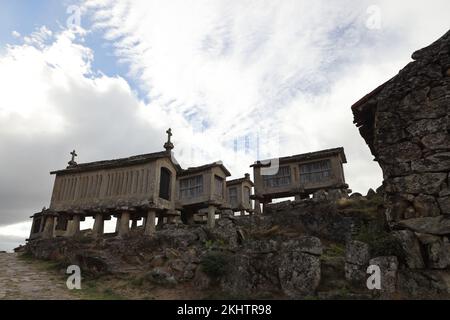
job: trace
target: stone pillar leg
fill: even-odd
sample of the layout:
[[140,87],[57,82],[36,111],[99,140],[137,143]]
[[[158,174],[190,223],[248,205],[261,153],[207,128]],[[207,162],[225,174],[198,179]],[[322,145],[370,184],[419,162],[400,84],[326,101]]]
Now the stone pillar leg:
[[245,216],[245,210],[241,210],[240,213],[241,216]]
[[158,217],[158,222],[157,226],[162,226],[164,223],[164,218],[163,214],[159,214]]
[[147,216],[147,217],[145,220],[145,226],[144,235],[151,235],[155,233],[156,211],[155,213],[155,210],[149,210]]
[[255,214],[262,214],[261,209],[260,202],[257,198],[255,201],[255,211],[254,209]]
[[266,201],[263,201],[263,207],[262,205],[263,209],[262,212],[263,214],[266,213],[267,205],[270,203]]
[[93,236],[96,237],[102,236],[104,232],[104,219],[102,214],[96,214],[93,229]]
[[215,224],[215,207],[213,206],[209,206],[208,209],[208,217],[207,224],[208,228],[214,228]]
[[49,216],[45,218],[45,224],[43,234],[43,238],[45,239],[49,239],[53,238],[54,224],[54,218],[53,216]]
[[80,216],[76,215],[71,219],[73,220],[69,221],[67,231],[65,236],[72,237],[78,234],[80,230]]
[[116,218],[116,224],[115,233],[117,234],[119,233],[120,225],[120,216],[119,214]]
[[139,220],[133,219],[132,222],[131,229],[136,229],[137,227],[137,221]]
[[70,237],[70,233],[72,228],[73,221],[72,220],[68,220],[67,222],[67,226],[65,234],[65,237]]
[[123,212],[121,215],[120,219],[119,230],[118,235],[122,237],[128,235],[129,231],[129,230],[130,212]]
[[31,239],[33,236],[36,224],[36,219],[34,216],[32,223],[31,230],[29,238]]

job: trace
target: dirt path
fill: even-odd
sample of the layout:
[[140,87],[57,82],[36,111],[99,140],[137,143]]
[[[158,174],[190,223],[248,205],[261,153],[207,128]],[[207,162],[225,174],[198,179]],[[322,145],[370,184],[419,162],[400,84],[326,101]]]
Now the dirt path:
[[17,254],[7,253],[0,253],[0,300],[64,300],[77,298],[66,288],[64,279],[50,271],[43,270],[31,262],[19,258]]

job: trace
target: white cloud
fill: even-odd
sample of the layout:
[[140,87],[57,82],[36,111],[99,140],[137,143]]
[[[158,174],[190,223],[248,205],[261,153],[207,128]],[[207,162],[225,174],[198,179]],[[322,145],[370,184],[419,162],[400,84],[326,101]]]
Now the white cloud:
[[[193,1],[175,0],[166,2],[142,0],[86,0],[85,9],[92,14],[93,28],[104,32],[106,40],[114,43],[117,57],[130,66],[130,75],[138,79],[143,91],[147,93],[152,111],[165,112],[180,127],[177,131],[181,133],[181,147],[190,142],[195,149],[207,152],[191,162],[206,161],[218,156],[239,175],[248,169],[248,164],[255,160],[255,154],[237,155],[232,152],[233,140],[248,134],[253,144],[257,133],[266,132],[259,147],[268,149],[267,156],[274,157],[344,145],[348,154],[347,177],[352,188],[361,192],[381,185],[381,170],[372,160],[370,153],[353,122],[350,106],[367,93],[391,77],[408,62],[413,51],[428,44],[445,32],[448,25],[446,13],[450,7],[448,1],[440,0],[431,5],[418,1],[338,1]],[[195,130],[200,122],[206,124],[199,132]],[[374,23],[381,28],[368,28]]]
[[0,228],[0,236],[17,237],[23,237],[23,236],[30,233],[31,227],[31,221],[29,222],[24,222],[10,225],[6,227],[5,226],[1,227]]
[[69,158],[68,152],[76,148],[81,162],[120,157],[161,150],[164,139],[164,131],[151,124],[159,122],[159,126],[166,127],[164,118],[144,118],[146,106],[137,99],[127,82],[121,77],[108,77],[93,71],[91,65],[93,57],[91,49],[77,43],[77,36],[67,30],[56,34],[45,31],[45,37],[31,35],[32,41],[25,41],[22,45],[8,46],[4,54],[0,55],[0,86],[3,87],[0,106],[0,174],[1,225],[22,221],[49,204],[53,179],[49,174],[51,170],[64,168]]

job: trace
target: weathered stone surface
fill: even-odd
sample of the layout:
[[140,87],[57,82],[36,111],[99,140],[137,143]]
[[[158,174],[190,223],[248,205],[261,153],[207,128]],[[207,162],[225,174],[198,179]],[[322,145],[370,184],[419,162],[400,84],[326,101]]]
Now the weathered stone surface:
[[366,272],[369,260],[370,260],[370,249],[369,245],[363,242],[354,240],[351,240],[346,243],[345,260],[345,268],[344,266],[346,280],[356,283],[362,284],[366,282],[364,280],[366,277]]
[[446,182],[447,178],[447,173],[425,173],[423,174],[414,174],[404,177],[399,177],[391,179],[386,181],[386,192],[391,193],[397,193],[424,194],[439,194],[442,185]]
[[281,287],[285,294],[293,298],[298,298],[313,294],[320,283],[321,274],[320,267],[320,258],[316,256],[311,255],[296,251],[291,252],[282,253],[278,273]]
[[[305,200],[292,202],[288,209],[279,213],[267,214],[264,218],[273,225],[285,226],[289,226],[297,229],[304,230],[305,234],[315,236],[324,239],[343,242],[347,240],[351,235],[351,231],[353,219],[342,215],[337,212],[337,206],[335,201],[315,201],[309,199]],[[253,225],[247,226],[250,228],[254,227],[254,223],[258,223],[253,216],[251,219]]]
[[386,257],[377,257],[369,261],[369,265],[376,265],[380,267],[381,275],[381,291],[392,293],[396,291],[397,276],[398,266],[398,261],[397,257],[393,256],[388,256]]
[[377,143],[381,145],[384,144],[393,144],[403,140],[407,135],[405,128],[405,121],[395,114],[388,112],[381,112],[378,114],[377,121],[378,126],[383,128],[382,134],[379,134]]
[[411,207],[410,202],[397,195],[397,196],[393,197],[389,199],[391,204],[388,207],[385,213],[387,221],[389,222],[393,222],[405,219],[406,214],[407,210]]
[[448,197],[442,197],[438,198],[438,201],[442,214],[449,215],[450,215],[450,196]]
[[432,297],[436,295],[449,294],[450,292],[450,271],[424,270],[423,271],[406,269],[400,271],[398,275],[398,289],[409,297],[414,298]]
[[357,192],[354,192],[356,193],[352,193],[350,196],[350,199],[355,200],[359,200],[364,198],[362,194]]
[[440,214],[440,210],[438,205],[434,197],[433,196],[423,195],[419,195],[414,199],[413,204],[416,214],[417,212],[417,217],[432,217],[439,216]]
[[405,253],[405,257],[407,266],[411,269],[421,269],[425,268],[425,264],[422,255],[419,243],[413,232],[406,230],[399,231],[394,231],[393,236],[397,238],[400,242]]
[[331,189],[333,190],[328,190],[328,200],[335,201],[340,200],[338,199],[348,198],[348,194],[347,190],[337,189]]
[[430,156],[424,159],[417,160],[412,162],[411,167],[413,171],[418,172],[437,172],[450,171],[450,152],[443,153],[437,153]]
[[415,234],[421,244],[426,245],[433,244],[433,243],[441,241],[441,237],[428,234],[421,233],[417,233],[417,231]]
[[387,146],[383,148],[378,159],[384,163],[394,163],[405,162],[413,160],[420,159],[422,155],[421,148],[417,144],[410,142],[403,142],[398,144]]
[[[407,264],[409,268],[442,268],[447,265],[447,256],[446,235],[450,234],[450,87],[448,72],[450,65],[450,31],[437,41],[413,54],[414,61],[410,63],[395,77],[352,106],[356,122],[362,135],[382,168],[387,201],[385,214],[390,227],[397,229],[408,229],[417,233],[421,244],[418,244],[411,232],[404,231],[395,233],[408,253]],[[437,280],[430,281],[422,274],[414,273],[411,277],[405,275],[404,285],[420,290],[420,284],[432,288]],[[440,290],[438,286],[429,292]]]
[[173,286],[177,284],[177,282],[174,276],[168,272],[161,268],[155,268],[147,274],[147,278],[152,282],[156,284]]
[[367,277],[366,270],[367,272],[367,266],[356,265],[351,263],[345,262],[345,279],[353,283],[364,284]]
[[450,219],[443,216],[436,217],[431,217],[419,218],[404,220],[398,222],[397,226],[401,228],[405,228],[416,232],[435,235],[446,235],[450,234]]
[[217,221],[217,225],[216,226],[211,232],[218,238],[224,241],[228,244],[233,247],[237,246],[238,242],[238,236],[236,228],[232,219],[226,218],[225,219],[221,219]]
[[356,265],[363,266],[367,265],[368,262],[370,258],[370,249],[369,245],[363,242],[354,240],[352,240],[347,242],[346,247],[345,258],[346,256],[346,262]]
[[447,241],[442,240],[442,241],[433,242],[427,246],[427,250],[430,263],[430,267],[434,269],[444,269],[450,267],[450,244],[447,239]]
[[220,283],[223,290],[233,295],[253,295],[273,291],[278,291],[281,287],[282,292],[291,298],[299,298],[314,294],[315,291],[320,282],[321,274],[320,259],[320,255],[322,251],[320,240],[312,237],[306,237],[296,240],[285,241],[278,244],[275,240],[266,241],[254,241],[246,246],[247,250],[232,256],[231,267],[229,271],[225,276],[221,278]]
[[284,248],[289,249],[287,248],[297,249],[304,253],[306,253],[319,256],[323,254],[323,249],[322,244],[319,238],[315,237],[306,236],[294,241],[284,242],[282,246],[282,248]]
[[431,134],[424,137],[423,137],[421,141],[424,147],[431,150],[449,150],[450,148],[450,136],[448,133],[442,132],[438,132],[440,133]]
[[207,289],[210,287],[212,281],[210,277],[209,277],[203,272],[201,268],[197,268],[195,272],[194,278],[193,281],[194,286],[202,290]]
[[407,128],[407,131],[413,136],[419,137],[421,138],[427,135],[439,132],[446,126],[444,117],[439,119],[425,119],[416,121]]
[[366,197],[367,199],[371,199],[377,196],[377,194],[372,188],[368,190]]
[[448,197],[450,197],[450,187],[448,187],[442,190],[441,191],[439,194],[439,197],[443,198]]

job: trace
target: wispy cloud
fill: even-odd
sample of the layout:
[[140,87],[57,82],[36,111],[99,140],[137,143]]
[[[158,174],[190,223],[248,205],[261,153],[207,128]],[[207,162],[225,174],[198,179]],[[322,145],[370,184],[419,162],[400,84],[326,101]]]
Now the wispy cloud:
[[[203,152],[201,159],[217,157],[222,159],[233,169],[241,173],[258,156],[274,157],[342,145],[346,148],[350,162],[347,168],[350,185],[360,191],[381,185],[381,173],[352,123],[350,105],[369,91],[392,76],[407,62],[412,51],[433,40],[449,26],[442,8],[450,8],[447,1],[439,1],[433,6],[424,5],[423,1],[402,2],[382,1],[270,1],[181,1],[88,0],[83,2],[93,21],[93,28],[104,33],[105,40],[114,43],[116,57],[129,66],[130,75],[138,80],[149,101],[149,110],[162,110],[190,141],[197,153]],[[250,142],[251,153],[235,154],[236,145],[245,147]],[[416,28],[421,28],[420,34],[416,33]]]

